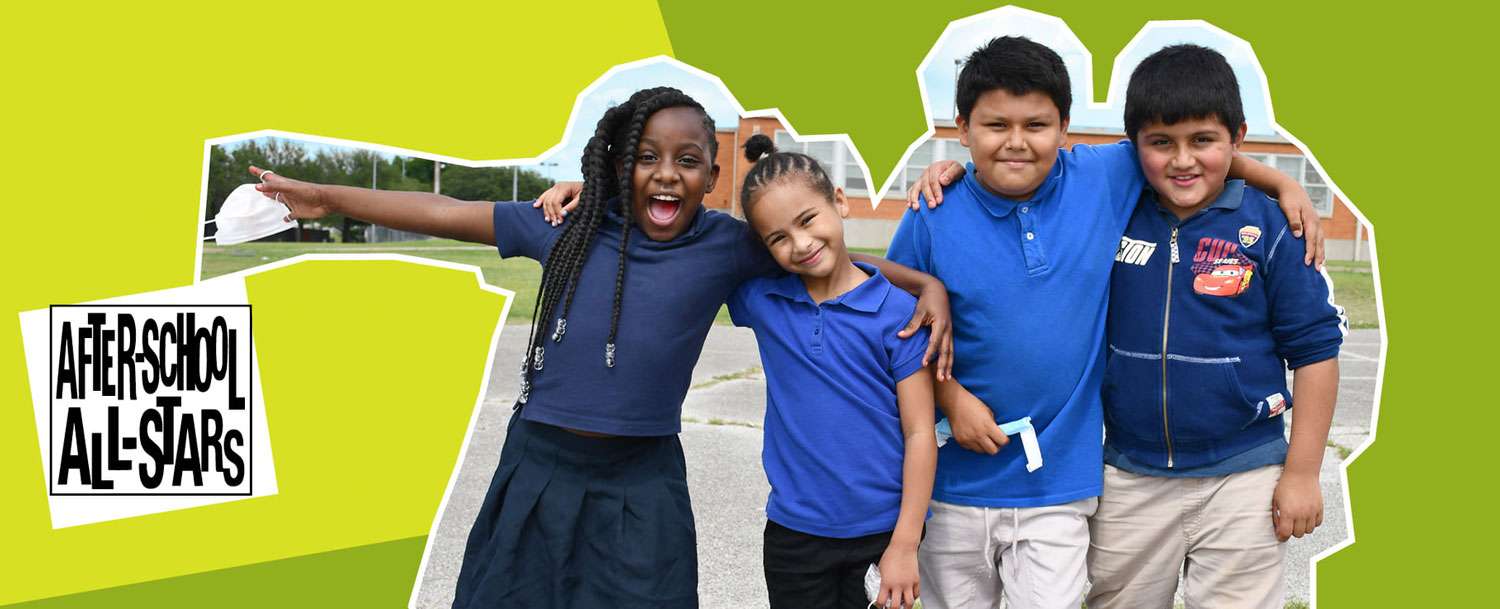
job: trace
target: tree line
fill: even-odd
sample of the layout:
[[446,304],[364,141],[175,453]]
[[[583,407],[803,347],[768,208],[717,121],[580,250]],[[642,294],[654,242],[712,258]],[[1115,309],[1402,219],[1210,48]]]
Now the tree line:
[[[204,202],[211,220],[230,193],[240,185],[258,181],[247,171],[251,165],[272,170],[289,178],[321,183],[399,191],[433,192],[434,161],[408,157],[385,157],[366,150],[318,148],[314,153],[298,142],[277,138],[211,146],[207,194]],[[506,167],[475,168],[443,164],[439,173],[441,193],[461,200],[512,200],[512,181],[516,168]],[[338,228],[344,242],[363,241],[366,223],[336,214],[315,221],[322,228]],[[520,169],[515,196],[520,200],[534,199],[552,185],[553,181],[532,170]],[[266,240],[294,240],[298,237],[290,231]],[[212,223],[205,228],[205,236],[211,235],[214,229]]]

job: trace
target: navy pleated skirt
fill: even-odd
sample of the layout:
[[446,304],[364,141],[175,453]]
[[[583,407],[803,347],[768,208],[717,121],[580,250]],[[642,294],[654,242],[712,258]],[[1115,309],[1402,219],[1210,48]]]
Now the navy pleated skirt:
[[456,588],[454,609],[507,608],[548,609],[697,608],[697,570],[695,532],[680,440],[676,435],[651,437],[586,438],[549,425],[523,420],[518,411],[511,421],[498,466],[468,540]]

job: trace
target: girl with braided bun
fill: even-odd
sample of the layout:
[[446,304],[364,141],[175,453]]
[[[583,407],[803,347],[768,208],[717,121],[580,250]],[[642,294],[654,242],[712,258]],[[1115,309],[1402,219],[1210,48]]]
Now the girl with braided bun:
[[917,554],[932,489],[937,458],[932,377],[923,360],[928,336],[925,330],[911,339],[897,339],[897,332],[913,315],[917,299],[896,289],[878,268],[852,259],[845,244],[842,221],[849,213],[846,197],[816,160],[806,154],[776,151],[770,138],[759,133],[746,140],[745,155],[754,165],[745,176],[740,198],[750,224],[777,263],[791,274],[747,280],[729,297],[728,308],[735,324],[754,329],[767,383],[763,463],[770,486],[764,542],[764,568],[771,609],[888,607],[912,609],[920,592]]
[[[525,256],[542,262],[543,274],[520,374],[520,388],[498,466],[470,533],[455,591],[454,608],[485,607],[697,607],[696,540],[680,441],[681,409],[695,365],[718,308],[743,280],[778,272],[776,266],[744,224],[728,215],[700,209],[703,196],[714,188],[719,171],[714,123],[699,103],[674,88],[643,89],[605,113],[585,147],[582,160],[583,184],[567,222],[551,223],[536,203],[468,203],[433,194],[380,191],[297,182],[252,168],[263,180],[261,192],[284,200],[298,218],[337,213],[399,229],[496,245],[501,257]],[[940,323],[947,324],[947,302],[940,283],[913,270],[903,285],[919,286]]]

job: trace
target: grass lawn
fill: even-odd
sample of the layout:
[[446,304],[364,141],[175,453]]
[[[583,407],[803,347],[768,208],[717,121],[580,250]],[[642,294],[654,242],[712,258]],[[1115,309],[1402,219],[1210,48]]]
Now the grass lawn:
[[[500,259],[494,248],[450,240],[433,239],[420,241],[375,244],[301,243],[253,243],[224,247],[204,245],[203,278],[210,278],[306,253],[397,253],[477,266],[481,269],[487,283],[515,291],[516,295],[509,319],[511,323],[530,322],[540,278],[540,265],[525,258]],[[1328,261],[1327,267],[1335,286],[1335,299],[1348,313],[1352,328],[1378,328],[1375,306],[1373,279],[1368,262]],[[721,308],[716,321],[722,324],[730,323],[726,309]],[[883,250],[854,248],[854,251],[883,256]]]
[[515,291],[515,301],[511,308],[510,322],[529,321],[540,280],[540,266],[534,261],[523,258],[501,259],[493,247],[443,239],[373,244],[361,243],[252,243],[223,247],[205,245],[202,268],[205,279],[308,253],[396,253],[476,266],[480,268],[487,283]]
[[1348,316],[1351,328],[1379,328],[1374,287],[1374,277],[1369,262],[1335,261],[1327,261],[1325,266],[1333,282],[1335,302],[1344,307]]

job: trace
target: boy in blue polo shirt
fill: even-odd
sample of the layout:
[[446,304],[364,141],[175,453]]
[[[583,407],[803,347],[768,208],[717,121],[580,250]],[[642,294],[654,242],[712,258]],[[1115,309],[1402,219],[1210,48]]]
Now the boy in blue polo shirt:
[[[734,324],[754,328],[768,384],[763,459],[770,486],[763,562],[772,609],[819,607],[863,608],[869,605],[912,608],[919,591],[917,553],[929,501],[936,458],[932,380],[922,363],[928,340],[926,328],[907,340],[897,337],[915,311],[915,298],[893,286],[874,266],[852,263],[844,244],[841,219],[848,211],[842,189],[833,186],[826,172],[807,154],[775,152],[769,138],[757,134],[746,143],[746,155],[756,164],[746,176],[741,199],[751,225],[788,276],[748,280],[727,300]],[[880,585],[874,599],[866,597],[865,576],[878,563]]]
[[[1337,356],[1347,321],[1333,301],[1327,277],[1297,260],[1302,249],[1268,195],[1237,180],[1225,181],[1229,163],[1246,132],[1238,87],[1232,68],[1217,51],[1193,45],[1176,45],[1154,52],[1135,69],[1126,92],[1125,127],[1150,187],[1141,197],[1121,240],[1112,275],[1107,337],[1109,348],[1103,395],[1106,426],[1104,490],[1091,529],[1089,608],[1171,606],[1181,572],[1186,607],[1280,608],[1284,601],[1283,542],[1316,529],[1322,513],[1320,470],[1338,385]],[[1288,449],[1281,415],[1294,405],[1284,375],[1293,368],[1297,412]]]
[[[950,422],[956,444],[940,449],[930,518],[920,560],[925,603],[928,609],[998,607],[1003,594],[1013,608],[1077,608],[1083,600],[1089,539],[1087,519],[1094,513],[1102,485],[1102,407],[1100,401],[1109,274],[1128,216],[1145,184],[1132,143],[1059,149],[1066,137],[1071,96],[1067,70],[1055,52],[1026,38],[1000,37],[970,55],[957,81],[959,140],[970,149],[972,162],[962,180],[947,189],[942,207],[920,207],[902,218],[887,255],[891,260],[937,276],[948,288],[954,324],[955,382],[938,383],[937,400]],[[1296,181],[1260,165],[1236,158],[1236,168],[1252,181],[1284,195],[1282,207],[1301,217],[1317,217]],[[1031,417],[1046,465],[1029,473],[1021,450],[999,450],[1007,441],[996,422]]]

